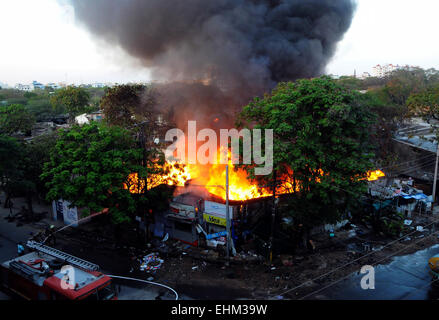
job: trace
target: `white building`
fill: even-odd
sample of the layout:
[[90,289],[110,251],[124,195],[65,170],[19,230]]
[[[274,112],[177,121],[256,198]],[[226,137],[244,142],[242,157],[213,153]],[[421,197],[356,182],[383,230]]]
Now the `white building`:
[[54,89],[55,90],[60,89],[61,87],[61,85],[54,83],[49,83],[45,86],[48,87],[50,87]]
[[15,89],[22,91],[26,91],[29,92],[34,90],[34,89],[33,85],[29,84],[25,85],[27,84],[16,84],[15,87]]
[[371,77],[371,74],[368,72],[363,72],[361,76],[360,75],[360,79],[365,79]]
[[1,82],[0,83],[0,88],[5,89],[9,88],[8,84]]
[[407,65],[403,66],[390,64],[382,65],[379,64],[372,68],[372,76],[380,78],[384,77],[390,73],[397,70],[404,69],[410,71],[414,70],[416,67],[411,66]]
[[386,76],[387,74],[396,70],[400,68],[399,66],[396,66],[392,64],[381,65],[379,64],[372,68],[372,75],[375,77],[381,78]]
[[45,88],[45,86],[41,83],[40,83],[37,81],[33,81],[32,83],[34,90],[37,89],[39,89],[44,90]]
[[75,122],[80,125],[87,124],[88,124],[92,121],[100,121],[102,120],[104,116],[102,111],[98,111],[88,114],[85,113],[75,117]]

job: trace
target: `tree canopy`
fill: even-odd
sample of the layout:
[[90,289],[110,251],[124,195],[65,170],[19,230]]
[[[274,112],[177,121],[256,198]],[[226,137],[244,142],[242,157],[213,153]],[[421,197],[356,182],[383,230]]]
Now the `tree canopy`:
[[263,185],[288,183],[292,186],[287,212],[298,222],[309,228],[322,223],[337,221],[351,204],[356,205],[356,200],[365,189],[366,172],[372,168],[372,157],[369,133],[375,116],[360,103],[359,93],[349,90],[327,77],[316,79],[285,83],[281,83],[269,94],[262,99],[257,98],[244,108],[239,118],[238,125],[257,128],[274,130],[274,172],[267,176],[254,176],[254,165],[244,166],[247,171]]
[[[140,195],[131,193],[123,186],[129,183],[129,175],[137,172],[139,179],[143,179],[149,174],[160,174],[160,158],[155,154],[156,150],[145,151],[139,147],[131,132],[118,126],[108,126],[104,123],[94,123],[82,126],[75,126],[68,130],[63,130],[50,157],[50,161],[45,166],[42,176],[49,191],[47,196],[48,200],[64,199],[70,201],[72,205],[82,209],[86,212],[98,212],[108,207],[115,223],[127,221],[138,209],[139,203],[145,207],[154,193],[142,191]],[[144,156],[148,159],[148,165],[143,165]]]
[[100,108],[104,111],[106,121],[111,125],[117,125],[125,127],[129,127],[136,123],[142,122],[148,120],[152,120],[152,109],[155,104],[155,99],[151,88],[138,84],[128,84],[126,85],[119,85],[108,89],[105,95],[101,100]]
[[58,90],[55,93],[51,98],[51,103],[54,110],[59,110],[65,109],[69,114],[71,118],[81,114],[89,111],[90,95],[88,91],[82,88],[73,86],[71,86]]
[[439,120],[439,85],[432,87],[430,87],[420,92],[411,94],[407,101],[407,105],[411,114],[414,115],[423,117],[427,120],[436,119],[434,120]]
[[34,116],[22,105],[17,104],[13,104],[8,106],[0,107],[0,133],[10,135],[20,132],[29,135],[35,122]]

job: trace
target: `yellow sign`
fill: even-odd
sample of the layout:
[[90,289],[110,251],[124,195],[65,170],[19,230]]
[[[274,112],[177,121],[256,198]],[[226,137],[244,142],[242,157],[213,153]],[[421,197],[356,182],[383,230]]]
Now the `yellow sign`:
[[203,216],[205,222],[206,220],[206,222],[222,226],[226,226],[226,220],[225,218],[221,218],[216,216],[204,213]]

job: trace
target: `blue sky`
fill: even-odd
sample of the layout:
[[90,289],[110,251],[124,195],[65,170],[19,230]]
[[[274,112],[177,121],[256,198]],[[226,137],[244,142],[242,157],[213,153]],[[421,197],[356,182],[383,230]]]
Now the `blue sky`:
[[[38,80],[44,83],[51,82],[59,82],[76,83],[146,81],[150,80],[148,70],[139,67],[134,60],[124,54],[120,49],[106,46],[90,36],[86,31],[76,26],[72,9],[67,5],[61,5],[57,0],[0,0],[0,37],[1,41],[0,60],[0,81],[12,85],[19,82],[24,83]],[[417,65],[425,68],[434,67],[439,69],[439,45],[436,33],[439,29],[439,0],[359,0],[357,12],[351,28],[339,46],[337,53],[327,69],[328,73],[341,75],[352,74],[355,68],[358,75],[365,71],[370,71],[374,65],[387,63]]]

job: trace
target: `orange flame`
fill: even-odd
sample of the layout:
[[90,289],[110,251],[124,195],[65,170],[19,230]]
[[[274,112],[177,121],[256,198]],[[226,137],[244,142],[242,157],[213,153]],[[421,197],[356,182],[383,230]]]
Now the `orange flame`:
[[385,176],[384,172],[383,172],[380,170],[376,170],[374,171],[369,171],[367,175],[367,180],[370,181],[376,181],[380,178]]
[[[174,162],[167,162],[164,167],[166,174],[161,176],[157,175],[148,178],[147,190],[163,184],[183,186],[192,178],[195,185],[202,185],[212,194],[217,196],[225,200],[226,196],[225,184],[226,178],[225,164],[215,164],[208,166],[186,165]],[[240,201],[272,196],[272,191],[270,187],[261,187],[249,180],[247,172],[242,169],[235,170],[235,166],[230,159],[230,150],[228,153],[229,159],[228,163],[229,167],[229,199]],[[133,173],[128,176],[127,183],[124,184],[124,188],[135,194],[143,193],[145,188],[145,182],[140,179],[137,173]],[[294,184],[292,171],[287,175],[280,178],[281,184],[277,189],[277,194],[285,194],[300,190],[300,185]],[[380,170],[367,172],[367,181],[375,181],[386,175]],[[320,176],[324,176],[324,172],[320,169],[317,173],[316,181],[320,183]],[[220,152],[218,152],[218,161],[220,156]]]
[[[153,175],[147,178],[147,190],[149,190],[163,184],[180,186],[184,186],[186,182],[191,179],[191,174],[189,171],[189,167],[175,162],[166,162],[163,168],[165,173],[164,175]],[[145,192],[145,179],[139,179],[138,173],[131,173],[127,178],[126,183],[122,186],[129,191],[134,194],[140,194]]]

